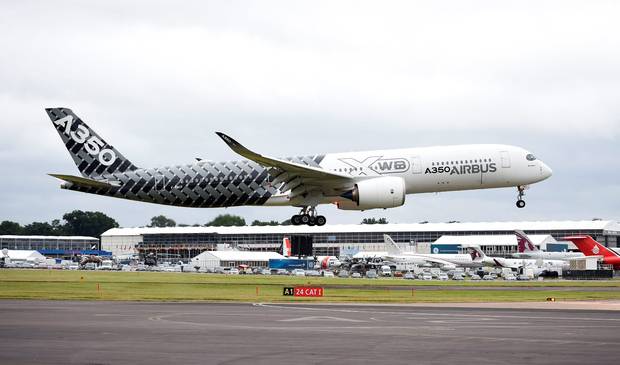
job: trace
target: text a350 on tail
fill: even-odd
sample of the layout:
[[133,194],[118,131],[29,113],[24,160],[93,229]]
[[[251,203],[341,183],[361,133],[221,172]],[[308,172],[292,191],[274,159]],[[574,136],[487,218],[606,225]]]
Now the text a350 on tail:
[[47,108],[47,113],[82,175],[50,174],[64,181],[63,188],[88,193],[166,205],[206,208],[250,205],[259,206],[292,206],[300,208],[300,212],[291,218],[292,224],[324,225],[327,218],[318,214],[316,207],[322,204],[336,204],[340,210],[357,210],[384,209],[403,206],[407,194],[512,187],[517,187],[517,207],[524,208],[524,190],[529,185],[546,179],[552,175],[552,170],[530,152],[520,147],[497,144],[474,144],[321,154],[281,158],[271,157],[251,151],[224,133],[216,133],[232,150],[246,159],[220,162],[200,161],[185,165],[150,168],[142,168],[135,165],[95,132],[68,108]]

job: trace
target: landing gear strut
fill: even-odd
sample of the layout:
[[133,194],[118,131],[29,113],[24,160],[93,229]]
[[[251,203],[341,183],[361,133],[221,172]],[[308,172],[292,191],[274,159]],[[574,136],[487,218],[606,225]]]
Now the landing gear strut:
[[316,208],[314,207],[308,207],[306,206],[301,209],[300,213],[291,217],[291,224],[295,225],[322,226],[326,224],[326,218],[321,215],[317,215]]
[[524,208],[526,204],[524,200],[523,201],[523,197],[525,194],[524,189],[525,191],[525,186],[519,186],[517,187],[518,193],[518,199],[516,203],[516,206],[519,208]]

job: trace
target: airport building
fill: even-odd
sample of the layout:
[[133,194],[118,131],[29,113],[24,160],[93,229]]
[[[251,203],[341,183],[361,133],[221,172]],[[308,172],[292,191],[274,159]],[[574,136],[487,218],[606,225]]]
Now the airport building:
[[[479,236],[512,235],[515,229],[523,230],[527,235],[548,235],[558,242],[566,235],[587,234],[608,247],[617,247],[620,233],[620,224],[612,221],[594,220],[590,221],[541,221],[519,222],[437,223],[354,225],[328,225],[320,227],[294,226],[197,227],[139,228],[114,228],[105,232],[101,237],[102,249],[117,255],[154,253],[161,259],[177,259],[186,260],[196,256],[205,251],[215,251],[218,245],[227,244],[239,250],[260,251],[279,251],[283,237],[293,235],[309,235],[313,237],[315,255],[331,255],[352,254],[359,251],[382,251],[386,249],[383,234],[388,234],[405,250],[412,250],[425,245],[431,245],[443,236]],[[494,246],[506,246],[494,248],[493,253],[501,252],[507,254],[516,252],[516,240],[509,243],[496,239]],[[444,246],[432,246],[440,249]]]
[[11,250],[34,250],[48,257],[69,257],[80,254],[110,255],[112,254],[97,250],[99,243],[99,239],[93,237],[81,236],[36,236],[14,235],[0,235],[0,249],[5,248]]
[[191,261],[192,267],[199,267],[202,269],[206,269],[220,267],[237,267],[241,265],[246,265],[252,267],[261,267],[265,268],[269,266],[269,259],[283,259],[285,257],[275,252],[236,251],[230,250],[225,251],[206,251],[195,257]]

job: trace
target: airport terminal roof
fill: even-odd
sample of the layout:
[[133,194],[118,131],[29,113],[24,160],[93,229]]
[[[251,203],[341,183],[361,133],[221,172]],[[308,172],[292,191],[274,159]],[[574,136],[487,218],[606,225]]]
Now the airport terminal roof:
[[86,236],[51,236],[29,235],[0,235],[0,239],[21,239],[38,240],[36,239],[45,240],[98,240],[98,238]]
[[571,230],[589,230],[620,231],[620,226],[618,222],[602,220],[583,220],[579,221],[533,221],[511,222],[486,222],[464,223],[424,223],[402,224],[377,224],[367,225],[359,224],[327,225],[319,227],[299,226],[253,226],[231,227],[163,227],[113,228],[103,233],[101,237],[120,236],[136,236],[149,234],[288,234],[339,233],[376,232],[449,232],[460,231],[465,232],[494,231],[511,231],[517,229],[528,231]]

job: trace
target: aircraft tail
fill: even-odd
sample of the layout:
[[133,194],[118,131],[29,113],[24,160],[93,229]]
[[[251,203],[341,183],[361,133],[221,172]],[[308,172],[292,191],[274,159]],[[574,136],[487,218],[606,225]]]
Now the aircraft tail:
[[390,255],[397,255],[402,254],[402,250],[389,235],[385,234],[383,235],[387,248],[387,253]]
[[471,257],[473,262],[478,262],[482,263],[485,259],[487,255],[483,252],[479,246],[470,246],[472,247],[467,247],[467,249]]
[[75,114],[69,108],[45,108],[48,115],[79,170],[84,177],[93,178],[104,176],[117,172],[122,172],[130,170],[134,170],[138,169],[117,150],[105,141]]
[[562,238],[565,240],[569,240],[586,256],[603,256],[606,258],[616,258],[620,256],[616,253],[598,242],[588,235],[581,235],[579,236],[571,236]]
[[291,242],[290,237],[285,236],[283,239],[282,246],[282,255],[286,257],[290,257],[291,255]]
[[518,247],[518,252],[521,253],[529,253],[538,252],[539,250],[531,241],[529,238],[523,231],[519,230],[515,230],[514,232],[517,239]]

